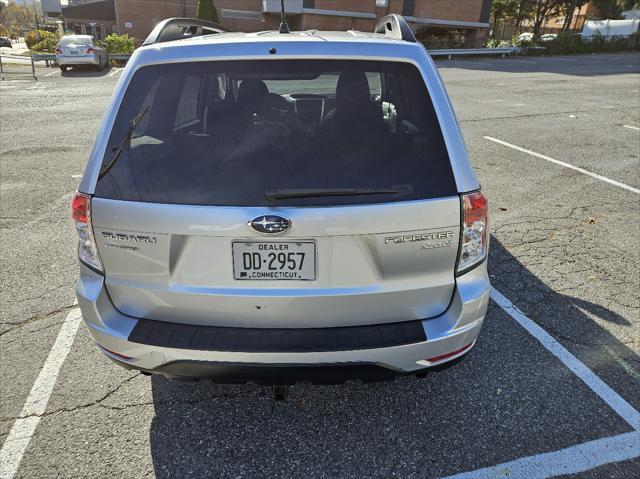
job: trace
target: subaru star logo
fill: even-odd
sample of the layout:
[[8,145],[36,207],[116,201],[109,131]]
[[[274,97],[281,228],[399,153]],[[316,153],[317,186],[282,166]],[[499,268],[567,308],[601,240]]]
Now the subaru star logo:
[[269,234],[274,233],[281,233],[289,229],[291,225],[291,221],[281,216],[273,215],[264,215],[253,219],[249,222],[249,226],[256,231],[260,233],[265,233]]

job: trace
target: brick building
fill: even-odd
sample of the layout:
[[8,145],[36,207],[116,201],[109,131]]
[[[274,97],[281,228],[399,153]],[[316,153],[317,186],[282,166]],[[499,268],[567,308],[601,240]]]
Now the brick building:
[[[285,0],[288,24],[292,30],[350,30],[372,31],[378,19],[389,13],[402,13],[421,40],[427,40],[431,37],[456,36],[464,46],[480,46],[488,31],[491,0]],[[195,17],[197,0],[101,0],[63,9],[63,16],[77,20],[77,16],[71,17],[65,12],[73,8],[89,7],[102,3],[114,3],[114,19],[110,26],[114,32],[129,34],[142,41],[157,23],[165,18],[178,16]],[[280,21],[280,0],[214,0],[222,24],[234,31],[259,31],[277,28]]]
[[73,31],[78,34],[91,34],[100,39],[113,32],[117,32],[115,5],[115,0],[103,0],[97,1],[70,5],[62,8],[62,15],[64,19],[66,29]]

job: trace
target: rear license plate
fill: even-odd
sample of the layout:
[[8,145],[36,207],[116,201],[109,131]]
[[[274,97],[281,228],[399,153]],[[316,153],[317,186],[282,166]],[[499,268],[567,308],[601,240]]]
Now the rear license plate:
[[76,50],[70,50],[69,53],[71,55],[78,55],[78,51]]
[[256,242],[234,241],[232,247],[234,278],[238,280],[316,280],[316,246],[314,242]]

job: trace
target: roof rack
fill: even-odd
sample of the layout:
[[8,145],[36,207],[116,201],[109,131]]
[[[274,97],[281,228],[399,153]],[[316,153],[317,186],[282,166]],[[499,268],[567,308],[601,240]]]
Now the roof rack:
[[376,26],[373,33],[380,33],[391,38],[401,40],[412,42],[417,42],[416,38],[413,32],[402,15],[394,14],[390,14],[380,19],[380,21]]
[[170,18],[162,21],[155,27],[142,44],[143,46],[158,43],[195,37],[204,35],[228,32],[226,28],[216,23],[195,18]]

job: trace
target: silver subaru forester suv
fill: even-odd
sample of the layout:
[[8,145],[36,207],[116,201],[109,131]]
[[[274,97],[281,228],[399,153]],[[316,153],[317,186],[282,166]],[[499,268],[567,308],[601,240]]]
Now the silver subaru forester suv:
[[385,380],[399,374],[419,374],[451,364],[474,347],[484,319],[490,291],[486,262],[488,250],[487,205],[469,161],[454,113],[434,63],[400,15],[384,17],[374,33],[322,31],[233,33],[203,21],[171,18],[158,25],[124,70],[106,112],[72,207],[79,240],[80,275],[76,293],[86,324],[102,352],[124,367],[174,378],[207,378],[219,382],[247,382],[283,385],[303,381],[334,383],[356,378],[367,381]]

